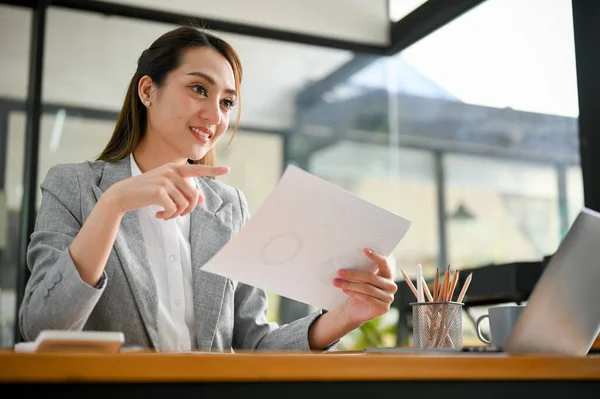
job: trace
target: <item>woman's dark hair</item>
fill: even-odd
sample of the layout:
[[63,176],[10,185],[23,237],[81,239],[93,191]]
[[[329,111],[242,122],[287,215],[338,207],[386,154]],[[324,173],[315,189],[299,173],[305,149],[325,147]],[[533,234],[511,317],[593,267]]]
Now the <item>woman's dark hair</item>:
[[[147,74],[159,88],[163,85],[169,73],[180,66],[186,51],[191,48],[204,47],[210,47],[216,50],[226,58],[233,70],[236,92],[240,94],[240,88],[242,76],[242,67],[238,56],[234,49],[225,41],[211,34],[194,27],[181,27],[168,32],[161,36],[147,49],[139,57],[136,71],[131,80],[112,137],[98,159],[108,162],[116,162],[130,155],[140,142],[146,130],[146,109],[138,95],[138,86],[140,79]],[[188,162],[199,164],[214,165],[215,159],[214,147],[201,159]],[[238,99],[238,114],[233,132],[234,136],[239,123],[241,107]]]

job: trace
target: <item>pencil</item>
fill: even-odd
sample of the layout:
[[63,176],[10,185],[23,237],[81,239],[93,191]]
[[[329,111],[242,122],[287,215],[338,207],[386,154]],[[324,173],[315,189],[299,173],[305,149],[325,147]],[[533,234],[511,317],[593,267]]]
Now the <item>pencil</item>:
[[457,302],[462,302],[466,293],[467,290],[471,282],[473,273],[470,273],[465,282],[457,300]]
[[459,270],[457,269],[454,274],[451,285],[450,286],[450,290],[449,294],[447,298],[448,301],[452,301],[453,295],[454,297],[454,292],[456,288],[458,281]]
[[415,296],[418,302],[418,292],[416,288],[413,284],[411,280],[406,273],[402,270],[401,271],[402,275],[403,275],[406,282],[409,287]]
[[440,301],[445,301],[446,296],[448,291],[448,287],[447,286],[449,282],[450,265],[448,267],[444,273],[443,281],[441,285],[440,292],[439,296],[438,297]]
[[422,279],[422,284],[424,288],[425,294],[427,298],[430,302],[433,301],[433,298],[428,286],[423,276]]
[[435,277],[433,292],[433,300],[436,301],[438,300],[439,279],[439,270],[440,269],[436,268],[436,272]]
[[417,277],[417,286],[418,298],[418,302],[425,302],[424,293],[423,291],[424,289],[422,285],[423,278],[422,277],[422,268],[421,264],[417,264],[417,273],[416,271]]
[[[441,338],[449,334],[449,330],[456,315],[460,307],[456,306],[449,319],[450,323],[440,330],[441,334],[439,333],[434,341],[434,345],[437,345]],[[458,297],[457,302],[461,303],[471,282],[473,273],[470,273],[465,282]]]

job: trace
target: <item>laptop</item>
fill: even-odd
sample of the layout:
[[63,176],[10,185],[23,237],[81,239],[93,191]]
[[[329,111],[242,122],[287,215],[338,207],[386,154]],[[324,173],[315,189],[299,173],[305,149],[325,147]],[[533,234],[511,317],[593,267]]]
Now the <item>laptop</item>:
[[528,300],[526,305],[502,351],[506,353],[520,354],[525,353],[537,353],[580,356],[586,356],[600,332],[600,213],[584,207],[579,214],[565,237],[545,268]]

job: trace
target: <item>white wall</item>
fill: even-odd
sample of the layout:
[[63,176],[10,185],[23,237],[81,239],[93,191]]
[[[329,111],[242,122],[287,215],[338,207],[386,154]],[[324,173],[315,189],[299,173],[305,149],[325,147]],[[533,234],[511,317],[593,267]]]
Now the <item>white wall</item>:
[[319,36],[370,44],[385,45],[389,44],[389,29],[388,0],[231,0],[225,1],[203,0],[108,0],[108,2],[132,5],[234,22]]

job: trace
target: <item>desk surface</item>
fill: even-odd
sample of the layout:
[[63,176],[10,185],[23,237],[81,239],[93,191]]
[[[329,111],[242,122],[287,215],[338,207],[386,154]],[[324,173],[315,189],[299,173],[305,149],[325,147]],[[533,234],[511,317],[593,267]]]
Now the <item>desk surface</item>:
[[551,356],[512,356],[504,354],[463,353],[452,355],[427,354],[325,353],[245,353],[229,354],[211,353],[163,354],[153,353],[86,354],[31,354],[7,352],[0,352],[0,382],[68,382],[77,381],[100,382],[139,382],[150,381],[154,382],[279,381],[386,381],[431,380],[600,380],[600,357],[592,356],[582,358]]

